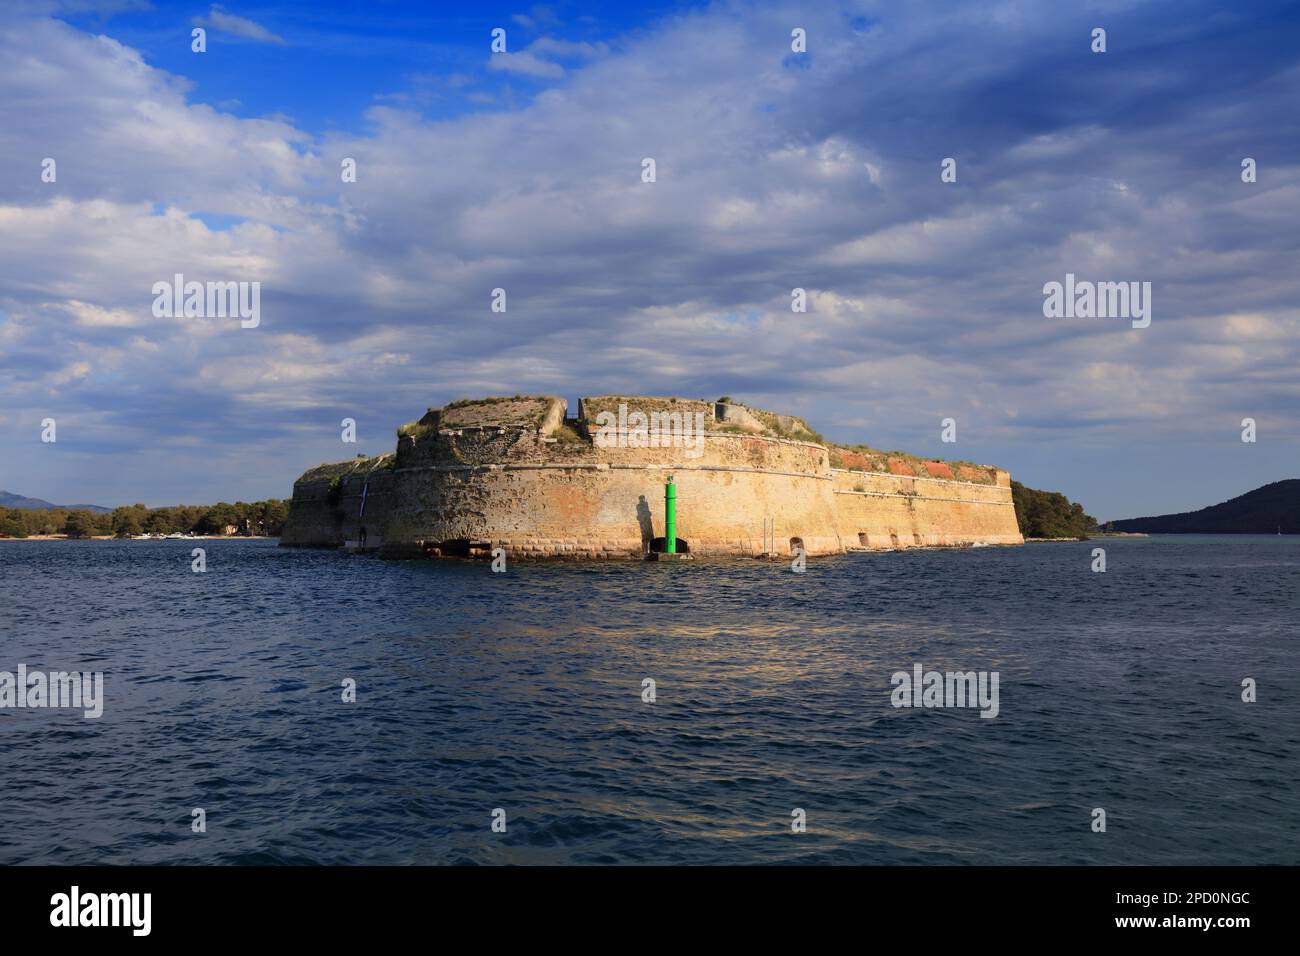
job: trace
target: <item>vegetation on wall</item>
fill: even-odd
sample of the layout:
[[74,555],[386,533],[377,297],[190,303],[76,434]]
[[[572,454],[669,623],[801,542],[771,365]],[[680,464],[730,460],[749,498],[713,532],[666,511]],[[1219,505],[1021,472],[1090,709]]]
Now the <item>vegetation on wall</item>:
[[[827,439],[820,433],[813,429],[800,419],[789,416],[778,416],[777,414],[755,409],[749,409],[750,413],[760,420],[769,432],[776,437],[789,440],[815,443],[824,445],[828,444]],[[792,423],[788,426],[782,421],[782,417]]]
[[327,500],[331,507],[337,507],[341,501],[343,490],[342,480],[343,476],[337,475],[330,479],[327,495]]
[[396,430],[396,435],[399,440],[405,437],[423,438],[430,430],[427,426],[420,425],[418,421],[412,421],[399,426]]
[[557,428],[552,436],[561,444],[584,444],[586,440],[583,435],[576,426],[581,423],[570,421],[566,421]]
[[454,429],[481,427],[540,428],[562,400],[551,396],[516,396],[493,396],[481,399],[462,399],[449,403],[440,410],[442,427]]
[[[946,464],[952,469],[954,479],[981,484],[996,484],[996,468],[962,459],[929,459],[907,452],[879,450],[864,444],[829,444],[828,448],[830,467],[851,470],[866,470],[884,473],[892,473],[889,462],[893,459],[904,464],[916,477],[931,477],[927,462]],[[866,467],[862,468],[864,458]]]
[[330,479],[341,476],[358,475],[367,474],[385,468],[392,468],[395,463],[395,457],[391,452],[383,455],[370,457],[359,453],[355,459],[323,464],[307,470],[299,479],[300,482],[307,482]]
[[527,396],[519,394],[511,396],[490,396],[482,398],[463,398],[447,403],[443,409],[448,410],[484,405],[489,405],[513,402],[534,401],[548,401],[547,396]]

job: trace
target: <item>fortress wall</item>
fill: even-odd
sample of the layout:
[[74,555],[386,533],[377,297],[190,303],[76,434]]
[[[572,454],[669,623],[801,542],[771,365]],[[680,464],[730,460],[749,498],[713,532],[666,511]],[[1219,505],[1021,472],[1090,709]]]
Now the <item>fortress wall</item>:
[[834,474],[836,503],[841,534],[846,545],[876,548],[900,548],[922,546],[966,546],[974,544],[1022,544],[1011,498],[1009,474],[997,471],[995,484],[988,484],[837,470]]
[[440,543],[466,541],[500,544],[516,556],[633,557],[644,553],[651,538],[663,536],[664,482],[669,472],[675,476],[678,498],[677,536],[697,555],[755,555],[763,550],[763,518],[776,518],[776,551],[788,554],[791,537],[800,537],[808,554],[838,553],[842,550],[835,524],[835,502],[825,448],[810,444],[749,436],[719,435],[706,437],[697,459],[681,448],[599,448],[584,442],[563,446],[538,444],[520,460],[491,464],[464,464],[477,458],[477,442],[466,436],[443,436],[433,458],[399,460],[394,472],[393,505],[383,554],[394,557],[415,556]]
[[[493,399],[433,410],[401,430],[396,453],[325,465],[307,471],[296,483],[282,545],[377,549],[385,558],[482,553],[499,544],[515,557],[638,558],[664,533],[664,482],[671,473],[677,485],[678,535],[693,554],[751,556],[769,550],[788,556],[798,538],[809,555],[842,553],[846,547],[880,548],[1021,543],[1007,473],[982,466],[940,462],[776,437],[807,432],[801,421],[754,410],[752,426],[768,428],[767,435],[745,430],[741,406],[717,406],[725,414],[716,417],[708,403],[640,399],[694,418],[695,406],[706,408],[703,439],[669,447],[641,447],[633,430],[611,436],[605,424],[596,443],[590,421],[562,422],[563,402],[554,398]],[[584,412],[597,413],[623,401],[615,396],[582,400]],[[775,521],[775,541],[765,539],[765,518]]]
[[287,519],[280,538],[280,546],[303,547],[341,547],[344,542],[342,527],[342,512],[327,502],[329,479],[311,481],[299,479],[294,486]]
[[[371,459],[360,459],[312,469],[295,483],[287,521],[280,540],[281,545],[301,547],[347,547],[376,551],[382,544],[391,497],[392,473],[381,466],[389,455]],[[339,479],[338,492],[332,492],[332,484],[335,477]]]
[[346,479],[339,504],[344,516],[342,524],[344,547],[367,552],[380,550],[384,544],[392,499],[393,475],[386,469],[378,469],[367,476],[352,476]]

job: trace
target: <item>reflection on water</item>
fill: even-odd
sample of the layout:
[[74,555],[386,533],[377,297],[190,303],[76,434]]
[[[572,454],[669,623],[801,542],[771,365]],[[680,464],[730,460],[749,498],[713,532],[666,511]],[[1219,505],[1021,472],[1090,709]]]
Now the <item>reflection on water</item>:
[[[0,542],[0,668],[97,669],[106,672],[106,714],[96,722],[53,711],[0,710],[0,862],[369,862],[1297,863],[1300,815],[1297,638],[1300,537],[1107,539],[1108,573],[1090,572],[1092,542],[862,555],[812,561],[802,576],[775,562],[513,566],[502,576],[477,563],[403,563],[277,548],[270,542],[208,542],[208,574],[191,574],[187,542]],[[893,710],[889,675],[919,663],[927,669],[999,671],[1001,715],[981,720],[978,710]],[[1259,703],[1240,702],[1240,681],[1259,680]],[[190,833],[191,808],[207,810],[208,833]],[[1107,809],[1108,833],[1091,833],[1091,809]],[[790,833],[792,809],[807,810],[808,833]],[[494,807],[507,809],[508,832],[490,833]],[[357,704],[340,702],[343,678],[357,680]],[[645,677],[656,681],[656,703],[640,699]]]

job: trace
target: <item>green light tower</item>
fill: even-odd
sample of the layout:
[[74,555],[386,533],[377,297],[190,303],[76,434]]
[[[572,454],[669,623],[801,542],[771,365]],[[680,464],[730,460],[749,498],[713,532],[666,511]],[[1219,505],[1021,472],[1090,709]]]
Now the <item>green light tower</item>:
[[676,490],[672,474],[667,477],[665,492],[665,534],[664,549],[665,553],[676,554]]

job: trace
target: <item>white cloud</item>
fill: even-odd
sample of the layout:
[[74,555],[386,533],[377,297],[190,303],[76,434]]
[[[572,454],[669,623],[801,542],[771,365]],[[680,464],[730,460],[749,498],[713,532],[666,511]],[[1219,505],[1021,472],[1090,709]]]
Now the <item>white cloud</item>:
[[219,32],[263,43],[286,44],[285,40],[251,19],[227,13],[221,5],[213,3],[206,17],[196,17],[192,19],[196,25],[208,27]]
[[528,51],[536,54],[563,58],[592,59],[608,55],[610,46],[605,43],[574,42],[556,38],[540,37],[528,46]]
[[491,54],[487,63],[491,70],[515,73],[542,79],[558,79],[564,75],[565,70],[560,64],[542,59],[532,52],[526,50],[513,53],[508,52]]
[[143,324],[147,311],[142,309],[138,314],[126,309],[107,309],[88,303],[73,299],[66,303],[66,310],[72,314],[78,323],[84,326],[93,327],[126,328]]

